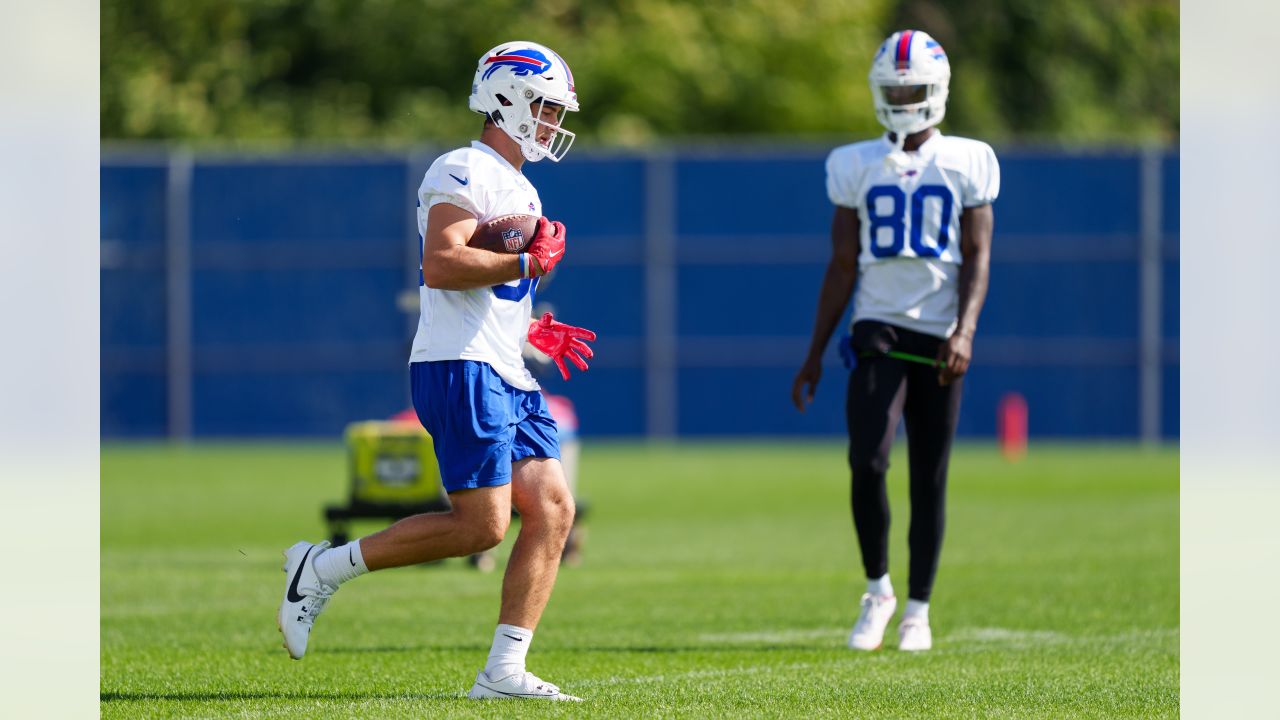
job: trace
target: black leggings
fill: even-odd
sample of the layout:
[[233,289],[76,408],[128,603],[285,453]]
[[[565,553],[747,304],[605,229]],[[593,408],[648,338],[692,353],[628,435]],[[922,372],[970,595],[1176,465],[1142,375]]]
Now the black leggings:
[[944,533],[947,468],[952,441],[957,424],[962,387],[962,378],[946,386],[939,385],[937,368],[884,356],[884,351],[893,350],[933,358],[943,341],[937,337],[874,321],[860,321],[853,328],[853,349],[859,356],[849,381],[846,410],[850,440],[849,449],[852,512],[867,578],[879,578],[888,572],[888,537],[890,514],[885,482],[891,448],[900,418],[904,418],[908,439],[911,515],[908,539],[910,552],[909,599],[929,601],[937,568]]

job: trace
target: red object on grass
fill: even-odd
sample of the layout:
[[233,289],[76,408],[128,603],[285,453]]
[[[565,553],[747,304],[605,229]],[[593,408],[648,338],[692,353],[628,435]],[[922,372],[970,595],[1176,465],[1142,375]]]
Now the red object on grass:
[[392,422],[415,425],[421,427],[420,422],[415,410],[411,407],[401,411],[391,416],[388,420]]
[[543,394],[548,404],[548,410],[562,432],[576,433],[578,429],[578,420],[573,403],[565,396],[548,393],[544,391]]
[[1028,430],[1028,407],[1023,395],[1015,392],[1005,393],[998,404],[997,430],[998,440],[1001,451],[1005,458],[1010,461],[1020,460],[1026,454]]

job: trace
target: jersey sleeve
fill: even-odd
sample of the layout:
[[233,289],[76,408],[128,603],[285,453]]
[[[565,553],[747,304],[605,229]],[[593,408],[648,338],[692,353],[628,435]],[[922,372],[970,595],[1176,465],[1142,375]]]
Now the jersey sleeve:
[[977,207],[994,202],[999,194],[1000,184],[1000,168],[994,152],[990,146],[981,142],[976,142],[972,152],[970,167],[962,201],[963,207]]
[[432,206],[443,203],[451,204],[466,210],[479,218],[485,216],[486,206],[486,199],[482,190],[483,182],[477,182],[471,167],[464,152],[454,152],[441,157],[428,170],[419,189],[419,201],[422,207],[429,210]]
[[826,185],[828,197],[834,205],[854,209],[858,208],[858,202],[855,179],[857,175],[858,155],[846,147],[833,150],[829,155],[826,161]]

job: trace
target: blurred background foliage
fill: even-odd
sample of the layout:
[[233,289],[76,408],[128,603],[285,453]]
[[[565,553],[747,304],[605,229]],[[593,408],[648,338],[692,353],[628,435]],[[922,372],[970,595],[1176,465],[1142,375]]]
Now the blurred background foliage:
[[480,122],[465,106],[476,61],[483,52],[503,40],[528,39],[552,46],[571,64],[583,110],[566,123],[586,145],[638,145],[669,138],[811,138],[878,134],[865,78],[876,45],[893,30],[910,26],[931,33],[945,46],[954,69],[945,131],[999,141],[1060,142],[1076,145],[1175,141],[1178,133],[1178,3],[1174,0],[594,0],[106,0],[102,1],[101,132],[103,139],[167,139],[224,143],[314,141],[346,143],[453,141],[475,136]]

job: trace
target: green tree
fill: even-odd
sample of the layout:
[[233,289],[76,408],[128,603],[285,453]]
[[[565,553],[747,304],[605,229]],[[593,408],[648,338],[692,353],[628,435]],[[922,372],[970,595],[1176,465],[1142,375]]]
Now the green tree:
[[1177,0],[903,0],[891,18],[895,26],[923,28],[942,43],[953,63],[953,77],[946,123],[959,134],[1043,141],[1087,142],[1172,140],[1179,130],[1179,21]]
[[946,46],[955,70],[946,128],[987,138],[1056,138],[1092,142],[1174,136],[1177,131],[1177,7],[1173,0],[843,0],[597,0],[593,2],[479,0],[103,0],[102,15],[101,133],[106,139],[174,139],[200,141],[452,142],[475,134],[479,119],[465,105],[479,54],[505,39],[527,39],[553,46],[573,67],[583,110],[567,121],[585,144],[638,144],[664,137],[703,136],[858,137],[878,133],[865,78],[875,46],[894,28],[915,27],[932,33]]

